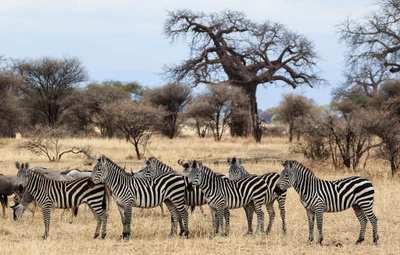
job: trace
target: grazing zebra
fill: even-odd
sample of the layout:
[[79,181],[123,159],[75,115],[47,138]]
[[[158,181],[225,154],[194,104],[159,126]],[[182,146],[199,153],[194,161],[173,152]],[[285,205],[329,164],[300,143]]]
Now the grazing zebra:
[[301,202],[305,208],[307,213],[309,228],[309,242],[313,242],[314,219],[316,215],[317,226],[319,233],[318,243],[321,244],[323,237],[322,228],[323,216],[323,212],[337,212],[345,210],[352,206],[357,217],[360,222],[361,228],[359,237],[356,243],[358,244],[363,241],[367,223],[367,219],[371,222],[373,229],[373,241],[376,245],[378,240],[377,227],[377,219],[372,209],[374,198],[374,189],[371,182],[364,178],[358,176],[354,176],[332,181],[323,180],[318,178],[307,168],[298,162],[294,161],[286,161],[281,164],[285,167],[280,176],[277,187],[277,192],[282,191],[286,191],[289,187],[293,187],[300,196]]
[[102,154],[93,170],[92,175],[87,182],[91,185],[103,182],[109,189],[118,206],[123,226],[122,239],[129,239],[131,234],[131,224],[132,206],[144,208],[152,208],[158,206],[164,202],[167,206],[171,214],[171,228],[170,237],[175,236],[177,231],[177,221],[183,220],[183,227],[180,234],[187,237],[189,233],[188,228],[188,215],[184,205],[184,197],[185,183],[182,175],[174,174],[164,174],[156,177],[144,178],[136,178],[128,174],[120,167]]
[[[213,232],[209,238],[213,238],[219,230],[221,226],[221,235],[229,235],[230,214],[229,209],[234,209],[246,206],[252,203],[257,214],[258,219],[256,233],[263,232],[264,228],[263,222],[264,218],[264,214],[261,208],[264,203],[265,203],[266,193],[269,189],[265,182],[262,178],[255,176],[250,176],[234,181],[227,178],[222,178],[214,173],[211,169],[203,165],[201,161],[193,161],[188,171],[189,173],[189,183],[200,188],[204,194],[214,217],[215,214],[215,221],[213,221]],[[223,233],[223,218],[225,215],[226,224],[225,233]]]
[[[45,228],[43,239],[47,239],[49,235],[50,215],[51,208],[70,208],[77,207],[83,203],[87,203],[91,209],[97,221],[97,225],[95,231],[94,238],[99,237],[100,228],[102,225],[102,232],[101,236],[103,239],[106,235],[107,216],[106,211],[106,193],[104,185],[100,184],[91,187],[87,186],[88,178],[72,181],[58,181],[45,178],[43,173],[38,172],[25,168],[21,168],[18,172],[17,177],[23,184],[24,192],[30,195],[42,209]],[[16,204],[13,208],[14,212],[14,220],[18,219],[29,205],[29,196],[25,195],[23,196],[28,202]]]
[[[275,212],[273,206],[274,201],[277,200],[279,205],[280,213],[282,221],[282,230],[285,235],[286,233],[285,214],[285,210],[286,192],[284,192],[278,196],[274,191],[276,185],[278,181],[280,175],[274,172],[270,172],[259,176],[266,182],[269,188],[268,196],[266,199],[266,205],[267,211],[269,215],[269,223],[266,232],[269,233],[272,227],[273,222],[275,217]],[[242,164],[242,159],[240,158],[236,159],[234,156],[231,160],[228,156],[227,162],[230,166],[229,171],[229,179],[234,180],[238,180],[252,175],[246,171]],[[248,234],[252,234],[252,221],[254,210],[252,206],[248,207],[245,207],[247,218],[249,220],[248,225]]]

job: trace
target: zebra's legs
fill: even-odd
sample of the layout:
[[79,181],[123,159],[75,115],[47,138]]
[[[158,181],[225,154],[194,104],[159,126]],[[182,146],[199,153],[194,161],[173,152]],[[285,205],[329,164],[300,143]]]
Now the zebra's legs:
[[[188,225],[188,213],[183,203],[181,204],[176,204],[177,215],[178,217],[179,223],[181,228],[180,235],[181,237],[182,235],[186,238],[187,238],[189,234]],[[182,222],[183,220],[183,224]]]
[[285,193],[278,197],[278,203],[280,211],[280,215],[282,220],[282,230],[284,235],[286,235],[286,230],[285,213],[285,209],[286,193]]
[[171,201],[165,201],[165,203],[167,206],[170,212],[171,216],[171,230],[169,236],[170,238],[175,236],[177,232],[177,224],[180,219],[179,218],[178,213],[176,208]]
[[120,214],[123,227],[123,230],[121,238],[125,240],[129,240],[131,232],[130,234],[131,215],[132,207],[132,205],[130,204],[116,204],[118,205],[118,209]]
[[255,203],[254,205],[257,216],[257,223],[256,234],[264,232],[264,214],[262,210],[262,204],[260,203]]
[[366,206],[361,205],[361,208],[366,216],[370,222],[372,226],[373,230],[373,241],[376,245],[378,243],[379,237],[377,231],[378,233],[377,219],[372,209],[372,202],[370,205],[366,205]]
[[223,236],[225,236],[223,224],[224,214],[225,214],[225,210],[222,206],[222,208],[217,208],[216,211],[216,217],[217,227],[217,231],[219,231],[219,227],[221,230],[220,235]]
[[6,218],[5,209],[5,208],[7,204],[7,196],[5,195],[0,195],[0,202],[2,206],[3,219],[4,218]]
[[[230,228],[230,212],[228,208],[226,208],[224,209],[225,223],[226,224],[225,231],[225,235],[228,236],[229,236]],[[223,224],[223,223],[224,222],[220,223]]]
[[49,234],[50,217],[50,214],[51,208],[48,206],[43,205],[42,207],[43,221],[44,219],[45,231],[43,237],[43,239],[47,239],[47,238]]
[[313,235],[314,229],[314,223],[315,213],[311,211],[308,209],[306,209],[308,221],[309,227],[309,237],[308,241],[311,242],[312,242],[314,238],[314,233]]
[[246,205],[244,208],[246,215],[248,226],[248,230],[247,234],[250,235],[253,233],[252,223],[254,211],[254,206],[249,204],[250,205]]
[[210,235],[210,239],[212,239],[218,232],[218,225],[217,214],[217,210],[214,208],[210,206],[210,208],[212,219],[212,233]]
[[323,230],[322,232],[323,224],[323,209],[318,207],[318,208],[315,209],[315,213],[316,217],[318,232],[319,230],[319,235],[318,244],[322,244],[323,238]]
[[131,203],[127,203],[126,205],[125,203],[124,214],[125,221],[124,225],[124,229],[125,235],[123,233],[123,239],[128,240],[130,239],[131,233],[131,223],[132,209],[132,205]]
[[266,233],[269,234],[271,230],[272,226],[275,216],[275,212],[273,206],[273,202],[269,202],[271,203],[266,204],[266,208],[269,215],[269,221]]
[[94,236],[93,237],[94,239],[98,237],[99,235],[101,225],[102,221],[102,219],[100,217],[90,205],[89,206],[89,207],[95,217],[97,223]]
[[367,219],[362,209],[357,205],[353,205],[353,208],[355,212],[356,216],[358,219],[360,223],[361,228],[360,231],[359,237],[355,244],[357,244],[362,243],[360,242],[364,241],[364,237],[367,223]]

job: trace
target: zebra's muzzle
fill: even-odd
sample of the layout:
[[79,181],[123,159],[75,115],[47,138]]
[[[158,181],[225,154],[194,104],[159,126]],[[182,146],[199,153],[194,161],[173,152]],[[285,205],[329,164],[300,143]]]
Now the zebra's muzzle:
[[282,190],[280,187],[279,183],[275,186],[274,191],[278,196],[279,196],[287,190]]
[[89,177],[87,183],[87,185],[91,188],[93,188],[95,186],[94,181],[92,177]]

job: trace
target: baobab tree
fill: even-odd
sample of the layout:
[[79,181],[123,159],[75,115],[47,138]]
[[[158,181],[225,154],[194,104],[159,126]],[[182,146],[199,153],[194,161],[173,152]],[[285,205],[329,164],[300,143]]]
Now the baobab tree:
[[232,123],[232,134],[240,136],[253,135],[258,141],[261,137],[257,135],[258,131],[256,91],[259,84],[277,83],[295,88],[303,84],[313,86],[321,81],[315,69],[318,57],[314,49],[313,43],[304,36],[290,30],[281,24],[270,21],[259,23],[250,21],[244,13],[230,10],[217,13],[194,12],[184,9],[169,12],[164,27],[164,34],[173,42],[180,38],[189,40],[190,54],[188,59],[179,64],[166,65],[164,74],[170,79],[177,82],[185,80],[187,84],[197,85],[202,83],[211,85],[215,85],[228,83],[241,88],[249,99],[248,108],[248,119],[243,123]]

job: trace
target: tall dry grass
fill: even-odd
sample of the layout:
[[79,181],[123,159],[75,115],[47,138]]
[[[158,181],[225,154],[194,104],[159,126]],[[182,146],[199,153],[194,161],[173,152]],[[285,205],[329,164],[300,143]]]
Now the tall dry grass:
[[[376,190],[374,210],[378,218],[380,240],[378,245],[373,245],[371,227],[368,223],[365,243],[355,245],[359,230],[359,224],[352,209],[340,213],[324,214],[324,245],[307,244],[308,228],[305,210],[299,201],[297,193],[292,189],[288,192],[286,207],[286,215],[288,232],[286,236],[282,235],[279,211],[275,205],[276,216],[272,231],[269,235],[246,236],[247,227],[244,210],[240,209],[231,211],[231,235],[227,237],[217,237],[212,240],[208,238],[211,228],[211,219],[208,207],[204,206],[206,216],[202,215],[198,209],[189,218],[190,239],[185,240],[178,237],[169,239],[170,215],[162,217],[159,207],[146,210],[134,209],[132,223],[132,236],[130,241],[119,241],[122,230],[121,220],[114,201],[109,212],[108,229],[106,240],[92,240],[96,223],[93,216],[89,210],[82,206],[73,224],[69,224],[69,215],[62,216],[62,210],[52,210],[49,239],[44,241],[41,238],[44,228],[41,212],[38,208],[32,222],[31,215],[27,210],[22,220],[15,222],[12,218],[12,209],[7,209],[6,219],[0,218],[0,254],[153,254],[157,253],[170,254],[316,254],[400,254],[400,234],[399,197],[400,189],[399,180],[389,178],[389,165],[377,160],[371,160],[366,169],[355,173],[342,170],[334,170],[328,162],[323,164],[305,160],[299,155],[289,153],[289,145],[284,138],[266,138],[258,145],[250,139],[227,139],[218,143],[212,140],[186,137],[178,139],[154,138],[148,148],[145,156],[154,156],[179,171],[178,159],[201,159],[214,171],[227,174],[229,166],[225,163],[226,157],[241,157],[245,159],[244,166],[250,172],[259,174],[271,171],[279,172],[283,169],[276,160],[289,158],[299,160],[309,167],[321,178],[332,180],[352,175],[363,175],[372,180]],[[66,155],[61,162],[51,163],[44,157],[39,157],[26,151],[16,150],[18,140],[3,138],[0,142],[0,172],[4,174],[16,174],[15,161],[28,162],[33,166],[37,165],[48,167],[90,169],[84,165],[84,155]],[[64,142],[65,148],[89,144],[97,155],[104,154],[123,167],[137,171],[144,167],[143,163],[133,158],[135,154],[132,146],[123,140],[107,139],[71,139]],[[268,216],[264,209],[267,224]]]

